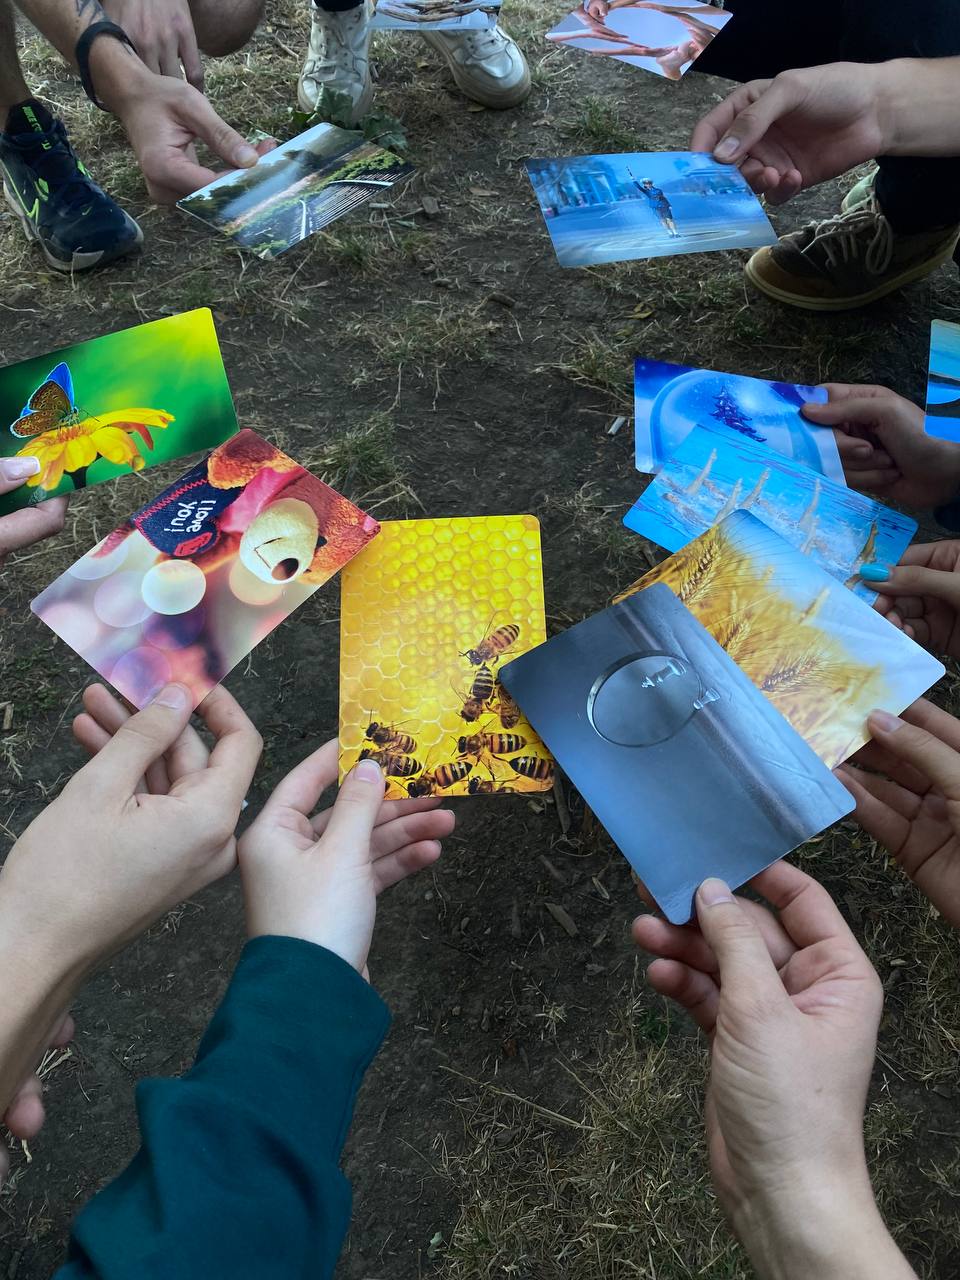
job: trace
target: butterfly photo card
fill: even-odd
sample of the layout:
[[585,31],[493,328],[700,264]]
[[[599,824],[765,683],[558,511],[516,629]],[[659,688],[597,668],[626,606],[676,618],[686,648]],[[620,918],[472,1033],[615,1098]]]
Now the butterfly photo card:
[[671,551],[677,551],[735,510],[747,510],[871,604],[878,592],[856,575],[861,565],[871,562],[897,564],[917,530],[917,522],[846,486],[839,486],[819,473],[737,433],[719,431],[703,426],[694,428],[623,519],[627,528]]
[[237,419],[210,309],[201,308],[99,337],[0,369],[0,457],[36,457],[41,470],[0,499],[0,515],[161,463],[213,448],[237,431]]
[[346,568],[341,578],[340,779],[362,758],[375,758],[386,773],[388,799],[433,795],[486,795],[543,791],[553,786],[554,762],[503,687],[500,676],[516,656],[543,642],[546,637],[539,524],[531,514],[383,522],[380,536]]
[[616,598],[621,601],[656,583],[666,584],[830,769],[839,765],[870,739],[865,720],[874,708],[897,714],[923,694],[944,674],[944,666],[825,570],[819,563],[780,537],[748,511],[735,511],[644,576]]
[[195,706],[241,660],[378,533],[379,523],[254,432],[246,429],[231,438],[125,521],[51,584],[30,604],[34,613],[134,705],[142,708],[167,682],[176,681],[190,688]]
[[696,426],[705,426],[767,447],[830,478],[837,485],[847,484],[832,430],[811,425],[799,414],[803,404],[827,402],[827,391],[822,387],[765,380],[744,375],[701,369],[637,357],[634,370],[635,461],[638,472],[656,474]]
[[714,875],[736,887],[852,810],[854,799],[666,585],[654,585],[575,626],[513,662],[503,671],[503,683],[670,920],[681,925],[691,918],[696,887]]

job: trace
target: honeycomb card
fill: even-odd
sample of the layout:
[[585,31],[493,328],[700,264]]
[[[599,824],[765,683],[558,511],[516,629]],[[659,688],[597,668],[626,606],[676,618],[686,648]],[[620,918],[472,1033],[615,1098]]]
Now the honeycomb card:
[[960,324],[935,319],[931,324],[931,337],[925,413],[925,427],[928,434],[956,443],[960,443]]
[[645,473],[657,473],[696,426],[703,426],[765,446],[828,477],[837,484],[845,486],[845,478],[832,430],[812,426],[799,413],[806,402],[826,403],[827,395],[825,388],[779,382],[637,358],[634,365],[636,469]]
[[932,686],[944,673],[944,666],[816,563],[748,512],[737,510],[652,570],[618,597],[618,601],[659,582],[667,585],[830,769],[844,761],[869,739],[865,718],[875,708],[897,714]]
[[143,707],[165,683],[176,680],[191,689],[195,706],[243,658],[379,532],[378,523],[257,434],[245,429],[223,444],[106,537],[33,600],[32,611],[135,706]]
[[710,155],[686,152],[645,152],[531,159],[524,162],[561,267],[578,267],[679,254],[752,247],[775,243],[777,238],[755,194],[735,167],[718,163]]
[[594,57],[609,57],[674,81],[681,78],[733,15],[713,5],[689,0],[662,0],[652,4],[647,0],[604,0],[603,5],[584,1],[545,36],[551,42],[583,50]]
[[670,920],[681,925],[691,918],[697,886],[707,877],[718,876],[736,887],[852,810],[853,798],[666,586],[656,585],[588,619],[511,663],[502,674],[505,685]]
[[917,522],[845,486],[839,486],[815,471],[740,435],[696,426],[623,519],[626,527],[674,552],[736,510],[747,510],[871,604],[877,592],[856,575],[862,565],[873,561],[896,565],[917,530]]
[[341,587],[340,766],[342,778],[361,757],[376,758],[386,774],[388,797],[539,792],[553,786],[553,760],[502,686],[500,675],[517,656],[545,641],[545,626],[539,522],[530,514],[385,522],[379,537],[343,573]]
[[412,173],[414,168],[393,153],[353,132],[324,122],[287,141],[260,158],[255,166],[226,173],[200,190],[178,201],[178,207],[262,258],[276,257],[377,195],[388,191],[396,182]]
[[0,457],[35,456],[41,469],[20,487],[0,497],[0,516],[37,502],[214,447],[237,431],[237,420],[210,309],[202,308],[111,333],[0,369]]
[[376,0],[370,28],[416,31],[435,30],[447,31],[487,29],[496,25],[501,7],[500,0]]

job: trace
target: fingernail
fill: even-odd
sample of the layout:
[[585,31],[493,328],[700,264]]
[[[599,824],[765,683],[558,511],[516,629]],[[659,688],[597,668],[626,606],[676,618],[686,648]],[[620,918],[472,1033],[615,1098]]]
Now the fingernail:
[[872,453],[872,446],[865,443],[863,444],[854,446],[852,450],[853,457],[865,458]]
[[868,717],[868,727],[875,727],[884,732],[894,732],[903,727],[905,722],[898,717],[882,710],[873,710]]
[[243,144],[237,148],[234,154],[234,160],[237,165],[241,167],[250,167],[257,163],[259,156],[255,148],[247,144]]
[[0,475],[4,479],[10,481],[26,479],[31,476],[38,474],[41,468],[39,460],[34,457],[25,456],[5,459],[0,460]]
[[726,902],[733,901],[733,895],[729,887],[723,880],[716,878],[710,878],[701,883],[699,890],[699,896],[704,905],[711,906]]
[[356,764],[352,772],[353,776],[359,781],[366,783],[383,783],[383,773],[377,762],[371,759],[363,759]]
[[179,711],[189,704],[191,697],[189,690],[183,685],[175,683],[165,686],[152,700],[151,705],[156,705]]
[[717,160],[728,160],[735,154],[741,145],[739,139],[729,136],[721,140],[716,147],[714,151],[714,155]]
[[858,576],[863,580],[869,582],[880,582],[887,581],[890,577],[891,570],[890,566],[878,563],[870,563],[862,565],[858,571]]

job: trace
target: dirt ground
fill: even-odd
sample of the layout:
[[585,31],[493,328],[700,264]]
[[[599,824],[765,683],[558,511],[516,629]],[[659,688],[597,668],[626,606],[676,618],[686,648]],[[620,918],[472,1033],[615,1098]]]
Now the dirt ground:
[[[535,91],[524,108],[504,115],[473,109],[455,93],[433,53],[412,35],[378,39],[381,104],[404,120],[418,174],[387,206],[353,216],[271,265],[239,256],[172,211],[149,207],[117,127],[86,106],[68,77],[35,41],[27,49],[33,83],[61,109],[89,166],[144,224],[147,252],[88,279],[60,279],[22,244],[10,214],[0,218],[0,358],[4,363],[197,305],[213,306],[241,424],[259,429],[384,517],[533,511],[542,521],[548,622],[554,632],[598,609],[661,555],[618,523],[644,484],[632,465],[632,430],[605,434],[614,415],[631,411],[631,356],[637,354],[798,381],[881,381],[917,398],[923,384],[930,315],[960,319],[960,290],[952,268],[861,314],[821,317],[780,310],[745,287],[737,253],[574,271],[559,269],[522,168],[525,156],[685,147],[693,121],[724,91],[724,83],[691,74],[679,87],[626,67],[546,46],[541,34],[569,5],[516,3],[505,14],[534,66]],[[627,932],[636,905],[626,864],[570,797],[572,827],[564,837],[557,806],[515,798],[457,802],[458,828],[437,868],[383,900],[370,970],[394,1014],[393,1031],[364,1088],[346,1160],[355,1191],[354,1223],[339,1270],[344,1280],[618,1279],[748,1275],[711,1202],[701,1147],[702,1046],[645,986]],[[137,1147],[134,1088],[140,1078],[185,1069],[243,943],[241,899],[235,876],[170,915],[88,985],[76,1007],[77,1041],[47,1072],[49,1121],[0,1194],[0,1277],[39,1280],[55,1268],[76,1210]],[[868,1118],[868,1144],[881,1200],[895,1233],[925,1277],[960,1271],[958,1056],[960,1049],[960,949],[955,938],[849,823],[803,849],[803,862],[825,880],[876,962],[889,994]],[[0,691],[16,708],[13,730],[0,737],[0,836],[13,839],[80,763],[68,726],[90,672],[27,611],[28,600],[123,515],[181,471],[178,465],[86,492],[74,500],[63,537],[8,566],[0,599]],[[338,585],[330,583],[227,680],[267,740],[252,812],[289,765],[336,730]],[[272,4],[269,22],[246,53],[210,66],[209,93],[239,129],[283,130],[309,22],[303,6]],[[830,183],[775,216],[780,229],[836,208],[841,187]],[[571,937],[546,909],[561,904],[576,925]],[[952,705],[957,678],[950,672],[941,698]],[[421,212],[424,194],[440,202],[435,218]]]

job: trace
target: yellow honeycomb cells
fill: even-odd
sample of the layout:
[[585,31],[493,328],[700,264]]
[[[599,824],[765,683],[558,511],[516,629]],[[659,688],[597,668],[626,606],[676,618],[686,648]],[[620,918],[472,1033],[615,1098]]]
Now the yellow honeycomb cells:
[[[552,759],[526,719],[504,727],[495,699],[485,703],[476,719],[468,721],[460,715],[479,669],[465,654],[501,628],[519,626],[516,642],[490,663],[494,672],[521,653],[544,642],[545,630],[539,522],[531,515],[384,522],[379,535],[341,572],[340,763],[341,779],[365,750],[408,757],[387,763],[389,798],[406,797],[411,782],[445,795],[467,795],[471,784],[481,792],[532,792],[552,786]],[[415,739],[417,748],[398,753],[389,742],[374,741],[393,732]],[[380,734],[367,735],[370,724],[380,725]],[[511,766],[510,759],[522,761],[520,773]],[[479,739],[465,744],[461,752],[460,738]],[[514,742],[496,738],[509,733]]]

